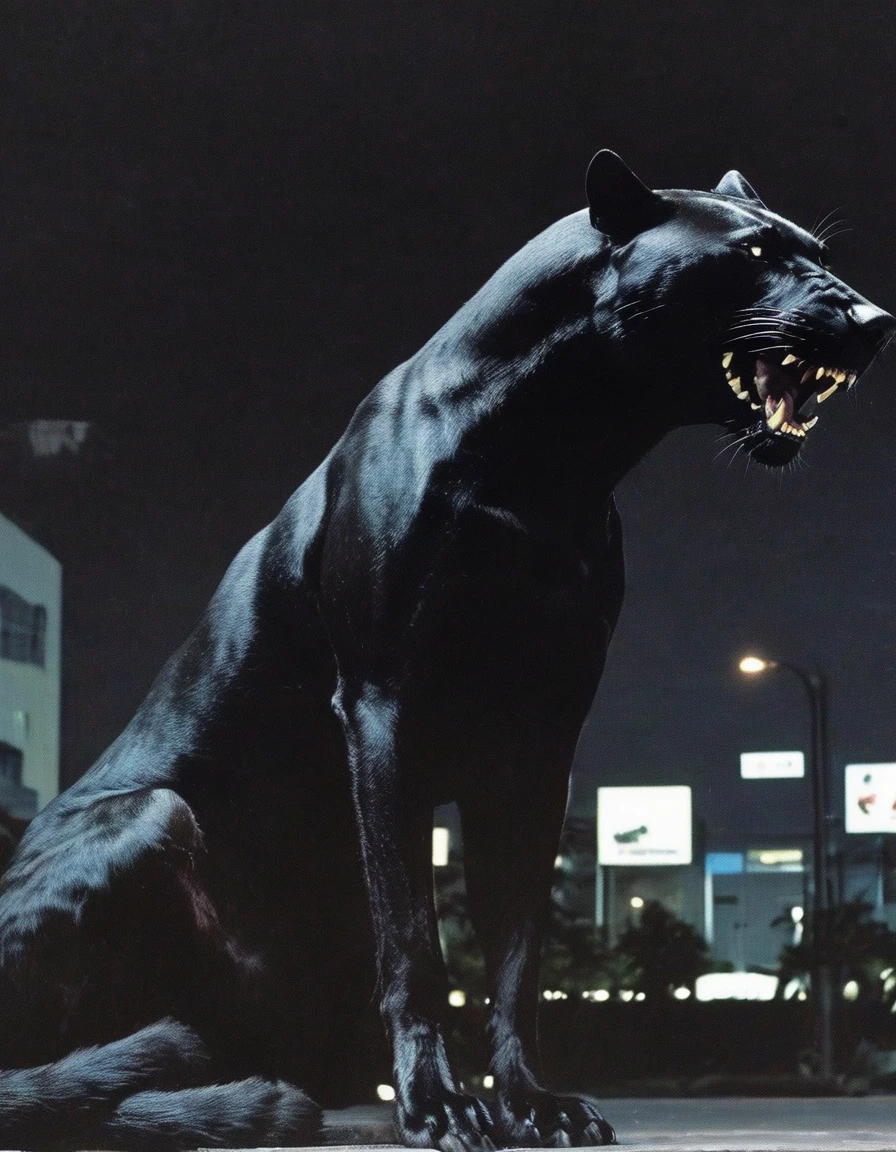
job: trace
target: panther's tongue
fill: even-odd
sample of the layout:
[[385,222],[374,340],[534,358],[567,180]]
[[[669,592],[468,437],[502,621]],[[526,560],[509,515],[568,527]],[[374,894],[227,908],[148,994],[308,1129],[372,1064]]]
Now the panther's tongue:
[[759,356],[755,367],[754,384],[759,398],[764,407],[766,422],[770,430],[775,431],[780,429],[803,436],[814,421],[805,424],[793,420],[799,383],[790,377],[777,365]]
[[758,357],[756,363],[754,381],[760,400],[765,401],[771,397],[778,401],[783,395],[792,398],[791,390],[796,393],[795,382],[791,381],[785,373],[776,365],[762,357]]

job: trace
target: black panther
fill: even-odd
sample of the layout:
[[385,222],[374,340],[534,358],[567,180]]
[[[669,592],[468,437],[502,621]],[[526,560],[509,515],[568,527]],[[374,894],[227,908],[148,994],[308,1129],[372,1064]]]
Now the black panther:
[[[422,349],[373,388],[330,455],[234,561],[196,630],[166,666],[128,728],[87,773],[34,819],[3,881],[0,908],[2,1015],[0,1140],[18,1147],[177,1148],[314,1141],[320,1110],[294,1084],[331,1103],[332,1070],[351,1061],[353,1020],[376,986],[394,1057],[397,1129],[406,1145],[464,1152],[497,1146],[611,1144],[614,1132],[592,1103],[546,1091],[538,1079],[536,1041],[539,953],[574,748],[596,688],[623,596],[622,536],[612,494],[617,481],[673,427],[711,421],[737,435],[740,450],[770,467],[794,460],[816,420],[813,409],[864,371],[893,333],[896,321],[829,273],[820,241],[766,208],[739,173],[729,173],[713,191],[651,191],[610,151],[595,156],[587,176],[588,209],[558,221],[511,258]],[[430,842],[434,805],[453,800],[461,812],[470,910],[488,965],[493,1103],[463,1093],[450,1071],[442,1031],[447,989],[433,906]]]

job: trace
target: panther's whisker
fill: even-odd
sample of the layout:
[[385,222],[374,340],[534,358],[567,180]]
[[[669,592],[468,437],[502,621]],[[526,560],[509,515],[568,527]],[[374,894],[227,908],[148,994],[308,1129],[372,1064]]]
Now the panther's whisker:
[[767,315],[771,314],[778,315],[806,315],[798,309],[788,308],[781,308],[764,305],[754,305],[749,307],[734,310],[732,314],[738,316],[761,315]]
[[765,322],[767,323],[743,323],[730,326],[727,331],[731,334],[748,334],[762,332],[770,332],[785,338],[791,338],[809,332],[808,328],[792,325],[783,325]]
[[846,233],[854,231],[856,230],[852,227],[848,226],[826,234],[822,243],[827,244],[834,239]]
[[845,207],[840,206],[826,213],[809,231],[821,244],[823,242],[820,237],[820,233],[826,225],[830,226],[830,223],[842,222],[845,217]]
[[712,461],[713,464],[721,458],[727,451],[732,450],[732,454],[728,462],[728,467],[730,467],[731,460],[735,459],[737,455],[737,450],[739,446],[743,442],[746,437],[742,437],[725,445],[717,452]]
[[823,235],[832,229],[847,223],[848,216],[845,209],[838,209],[831,212],[822,220],[817,229],[813,230],[813,234],[821,243]]
[[738,330],[756,327],[769,326],[776,326],[780,328],[800,327],[802,322],[781,320],[777,318],[771,317],[757,318],[750,320],[743,320],[735,323],[730,326],[732,330]]
[[[752,428],[723,447],[716,455],[713,459],[713,463],[730,448],[736,448],[748,440],[753,433]],[[726,433],[726,435],[735,435],[735,433]]]
[[764,319],[793,317],[800,321],[805,321],[809,319],[807,313],[797,309],[784,309],[762,308],[755,308],[736,310],[732,315],[739,319]]
[[653,307],[645,309],[640,312],[634,313],[623,318],[627,321],[630,322],[656,311],[665,306],[662,303]]
[[775,325],[782,329],[787,328],[799,329],[802,328],[808,330],[809,326],[803,321],[778,319],[770,317],[739,321],[731,325],[730,330],[735,331],[764,326]]
[[[731,336],[727,343],[746,343],[744,342],[766,339],[789,339],[786,333],[764,331],[762,332],[746,332]],[[789,347],[790,343],[785,346]]]
[[733,323],[767,323],[772,322],[792,324],[805,324],[808,322],[800,316],[786,312],[780,312],[772,314],[758,314],[754,316],[741,316],[734,319]]

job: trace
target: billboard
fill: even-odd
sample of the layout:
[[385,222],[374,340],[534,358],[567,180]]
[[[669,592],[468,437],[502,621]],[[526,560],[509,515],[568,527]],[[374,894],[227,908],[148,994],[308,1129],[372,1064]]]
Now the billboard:
[[743,779],[799,778],[805,776],[804,757],[803,751],[793,751],[789,752],[750,752],[740,754],[740,765],[741,775]]
[[847,833],[896,833],[896,764],[892,763],[848,764],[845,770],[845,829]]
[[634,786],[630,787],[602,787],[598,789],[597,813],[598,861],[599,865],[684,865],[692,862],[692,834],[691,789],[687,786]]

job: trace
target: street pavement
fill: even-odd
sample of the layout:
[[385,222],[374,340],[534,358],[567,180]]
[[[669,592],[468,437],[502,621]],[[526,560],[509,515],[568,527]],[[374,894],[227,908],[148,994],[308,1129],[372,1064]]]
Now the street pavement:
[[[896,1096],[872,1096],[855,1098],[779,1098],[603,1099],[602,1110],[616,1128],[620,1146],[635,1152],[896,1152]],[[324,1139],[330,1150],[335,1146],[395,1146],[387,1106],[373,1106],[326,1113]]]

